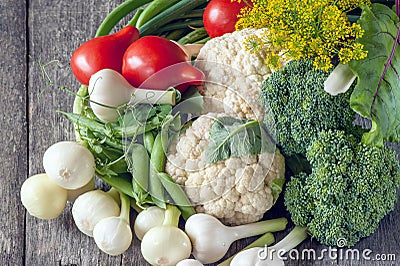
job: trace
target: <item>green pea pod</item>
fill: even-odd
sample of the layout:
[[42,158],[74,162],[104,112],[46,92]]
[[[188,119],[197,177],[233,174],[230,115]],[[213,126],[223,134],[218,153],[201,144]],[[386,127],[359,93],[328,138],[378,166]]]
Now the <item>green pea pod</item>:
[[152,2],[147,6],[139,17],[136,23],[136,27],[138,28],[148,21],[156,15],[180,1],[181,0],[155,0]]
[[155,139],[154,140],[154,136],[152,132],[151,131],[144,133],[144,145],[148,153],[151,154],[151,152],[153,148]]
[[175,183],[175,181],[168,174],[164,173],[159,173],[158,175],[163,186],[174,202],[180,210],[184,219],[186,220],[192,215],[196,213],[190,201],[187,197],[181,186]]
[[143,145],[136,143],[131,144],[128,150],[129,154],[126,156],[130,156],[130,159],[128,159],[129,167],[130,172],[131,172],[133,177],[132,182],[137,183],[143,190],[147,191],[149,182],[149,157],[146,149]]
[[163,143],[164,137],[163,139],[160,132],[156,137],[154,143],[151,153],[150,160],[151,164],[150,166],[149,191],[152,197],[152,198],[156,205],[162,208],[166,208],[164,189],[160,180],[158,173],[164,171],[165,164],[166,158],[164,151],[165,143]]

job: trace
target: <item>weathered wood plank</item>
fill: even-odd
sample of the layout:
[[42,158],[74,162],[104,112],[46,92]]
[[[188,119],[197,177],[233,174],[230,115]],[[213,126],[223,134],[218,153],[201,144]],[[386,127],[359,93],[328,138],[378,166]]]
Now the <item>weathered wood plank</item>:
[[[29,53],[33,58],[29,63],[29,122],[29,175],[43,172],[42,161],[43,154],[50,145],[61,140],[74,140],[72,124],[66,119],[55,113],[56,109],[71,111],[74,97],[56,88],[45,89],[48,84],[41,78],[39,62],[45,63],[55,60],[59,60],[59,67],[55,64],[50,65],[47,69],[49,75],[54,83],[77,90],[78,85],[72,75],[69,65],[69,59],[73,51],[83,42],[94,36],[96,29],[100,22],[118,3],[117,1],[46,1],[32,1],[29,7]],[[68,205],[63,214],[58,218],[50,221],[46,221],[27,216],[26,223],[26,265],[119,265],[122,257],[110,257],[99,250],[92,239],[78,231],[73,221],[71,213],[71,204]]]
[[2,0],[0,3],[0,43],[1,51],[0,86],[2,102],[0,106],[0,122],[1,126],[0,139],[2,147],[0,151],[0,211],[1,215],[0,222],[0,265],[22,265],[24,260],[24,225],[25,211],[20,202],[20,187],[27,174],[27,152],[26,148],[27,142],[26,117],[26,66],[25,61],[27,49],[26,45],[25,22],[26,5],[24,0]]

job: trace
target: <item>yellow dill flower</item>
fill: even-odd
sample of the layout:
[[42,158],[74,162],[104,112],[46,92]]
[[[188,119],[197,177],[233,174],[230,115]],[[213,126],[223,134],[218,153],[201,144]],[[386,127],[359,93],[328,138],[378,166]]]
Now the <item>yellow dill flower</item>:
[[[260,48],[272,51],[273,55],[267,59],[267,64],[272,64],[276,61],[274,57],[279,52],[283,52],[289,57],[293,59],[307,58],[311,57],[315,58],[314,64],[316,68],[327,71],[332,67],[332,59],[337,56],[342,63],[346,63],[353,59],[358,60],[364,58],[367,54],[362,45],[356,43],[355,40],[362,37],[364,33],[359,24],[355,23],[350,23],[346,15],[347,11],[352,10],[362,5],[370,4],[370,0],[310,0],[304,1],[282,0],[253,0],[253,8],[243,8],[236,26],[237,31],[244,28],[266,28],[269,30],[260,38],[248,38],[247,42],[247,47],[253,52]],[[270,48],[266,48],[260,41],[268,44]]]

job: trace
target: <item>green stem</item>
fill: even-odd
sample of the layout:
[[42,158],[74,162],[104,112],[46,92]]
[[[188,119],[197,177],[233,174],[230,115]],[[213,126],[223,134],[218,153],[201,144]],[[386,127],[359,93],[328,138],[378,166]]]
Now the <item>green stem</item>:
[[285,229],[288,222],[286,218],[277,218],[279,219],[274,219],[262,221],[254,223],[243,225],[233,227],[229,227],[229,229],[235,237],[236,239],[240,239],[257,235],[266,233],[267,232],[272,232],[281,231]]
[[104,36],[104,35],[108,35],[113,27],[123,18],[130,13],[139,7],[140,7],[152,1],[153,0],[127,0],[118,6],[113,10],[109,13],[100,25],[96,33],[95,37]]
[[299,226],[295,226],[293,230],[280,241],[276,244],[269,248],[276,250],[276,251],[283,250],[285,251],[285,253],[299,245],[302,242],[308,237],[307,231],[306,227]]
[[131,197],[132,198],[134,198],[134,196],[132,188],[132,184],[131,180],[126,177],[120,176],[115,177],[117,176],[112,177],[108,175],[105,175],[100,172],[96,169],[96,175],[112,187],[116,188],[117,189],[123,193]]
[[182,15],[178,17],[179,19],[196,18],[202,18],[204,11],[204,9],[195,9],[197,10],[193,10]]
[[133,199],[130,199],[130,204],[133,209],[138,213],[140,213],[143,209],[139,207]]
[[[272,233],[268,232],[269,233],[266,233],[256,240],[241,250],[241,251],[256,247],[261,247],[270,246],[275,240],[275,239]],[[229,266],[231,262],[236,255],[236,254],[227,259],[221,263],[216,266]]]
[[191,32],[177,41],[178,43],[183,45],[184,44],[194,43],[194,42],[204,38],[207,36],[208,36],[206,31],[205,28],[200,28]]
[[181,1],[160,13],[148,21],[139,29],[142,37],[143,36],[152,34],[160,28],[160,25],[165,25],[170,22],[176,19],[179,15],[183,14],[188,11],[193,9],[196,7],[208,2],[207,0],[181,0]]
[[166,26],[162,27],[156,31],[156,33],[160,33],[173,30],[180,29],[187,29],[191,27],[203,27],[204,25],[202,20],[189,20],[191,21],[178,22],[171,24],[167,24]]
[[209,37],[207,37],[198,41],[194,42],[194,44],[204,44],[212,38]]
[[130,210],[130,200],[128,196],[123,193],[120,193],[121,206],[121,210],[120,215],[119,217],[126,221],[129,225],[130,222],[129,220]]
[[173,205],[169,205],[169,203],[166,208],[165,215],[163,223],[163,226],[171,226],[178,227],[179,219],[181,213],[177,207]]
[[[78,114],[83,114],[83,112],[85,104],[85,98],[88,94],[88,89],[86,86],[82,85],[81,85],[74,100],[73,107],[73,113]],[[81,142],[82,142],[80,133],[79,133],[77,124],[74,123],[75,135],[76,141],[80,143]]]
[[116,189],[114,187],[110,187],[112,188],[108,191],[107,190],[107,194],[108,194],[119,204],[121,204],[120,196],[120,192]]
[[136,25],[137,21],[144,10],[144,8],[141,8],[137,10],[135,14],[129,22],[128,22],[127,26],[132,26],[136,27]]

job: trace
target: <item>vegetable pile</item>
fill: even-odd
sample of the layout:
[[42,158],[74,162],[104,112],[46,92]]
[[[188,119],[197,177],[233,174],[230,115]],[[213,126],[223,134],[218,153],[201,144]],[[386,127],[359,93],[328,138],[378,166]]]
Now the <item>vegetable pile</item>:
[[[273,256],[261,257],[261,248],[275,243],[273,232],[285,230],[290,219],[295,226],[286,237],[270,248],[281,255],[296,247],[310,235],[326,246],[336,246],[339,239],[345,239],[347,245],[352,246],[375,231],[383,217],[394,209],[400,184],[400,165],[398,155],[385,142],[400,142],[400,53],[399,43],[400,35],[400,1],[387,1],[385,5],[358,0],[293,2],[286,0],[267,1],[195,0],[128,0],[113,10],[100,25],[95,37],[80,45],[71,55],[71,71],[81,85],[77,92],[72,112],[57,110],[75,124],[76,141],[63,141],[49,146],[43,157],[44,173],[29,177],[21,187],[21,201],[31,215],[43,219],[54,219],[64,211],[67,201],[73,202],[72,217],[78,229],[94,240],[101,251],[113,256],[121,255],[130,247],[133,237],[140,239],[143,258],[152,265],[201,265],[219,262],[223,265],[259,265],[284,264]],[[258,235],[262,236],[233,257],[221,262],[235,240]],[[288,217],[263,220],[264,215],[275,205],[281,193],[284,205]],[[370,120],[371,128],[363,128],[353,122],[358,115]],[[134,221],[129,221],[132,208],[138,213]],[[126,17],[130,18],[128,24],[120,27],[119,22]],[[120,28],[114,33],[110,33],[114,27]]]

